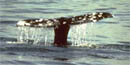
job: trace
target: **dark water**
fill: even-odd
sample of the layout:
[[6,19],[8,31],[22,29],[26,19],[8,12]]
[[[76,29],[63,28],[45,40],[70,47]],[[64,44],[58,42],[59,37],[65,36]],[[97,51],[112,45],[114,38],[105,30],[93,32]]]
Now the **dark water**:
[[[130,65],[130,31],[129,33],[130,27],[130,1],[128,0],[120,0],[116,1],[112,0],[0,0],[0,65],[52,65]],[[18,22],[17,21],[25,19],[34,18],[54,18],[64,16],[72,16],[89,13],[92,12],[109,12],[113,14],[114,18],[110,19],[105,19],[100,21],[96,23],[90,23],[76,26],[72,26],[70,31],[69,34],[68,41],[72,43],[74,46],[67,48],[61,48],[50,46],[45,45],[45,44],[49,44],[53,42],[54,33],[53,32],[53,28],[44,28],[41,30],[35,29],[28,33],[31,35],[34,35],[33,40],[35,41],[40,40],[41,43],[16,43],[13,41],[17,41],[21,36],[21,31],[14,25]],[[88,48],[87,43],[96,45],[96,48]],[[28,32],[26,28],[24,32]],[[36,35],[39,34],[41,35]]]

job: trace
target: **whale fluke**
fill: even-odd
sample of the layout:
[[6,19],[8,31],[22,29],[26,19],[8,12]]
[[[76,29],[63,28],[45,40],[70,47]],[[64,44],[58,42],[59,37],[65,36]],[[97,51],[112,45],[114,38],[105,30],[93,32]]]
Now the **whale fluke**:
[[92,22],[96,22],[100,20],[105,18],[109,18],[113,17],[112,14],[105,12],[98,12],[94,13],[82,15],[70,17],[63,17],[51,19],[30,19],[18,21],[19,22],[15,25],[19,26],[23,26],[36,27],[53,27],[57,25],[68,24],[72,25],[86,23]]
[[55,36],[54,40],[55,38],[54,42],[54,45],[57,46],[63,47],[67,47],[68,43],[67,45],[67,38],[70,27],[70,25],[74,25],[86,23],[92,22],[96,22],[105,18],[111,18],[113,17],[112,14],[111,14],[107,12],[98,12],[94,13],[86,14],[82,15],[69,17],[63,17],[51,19],[30,19],[18,21],[19,22],[15,25],[19,27],[21,26],[34,27],[40,27],[38,28],[47,27],[54,27]]

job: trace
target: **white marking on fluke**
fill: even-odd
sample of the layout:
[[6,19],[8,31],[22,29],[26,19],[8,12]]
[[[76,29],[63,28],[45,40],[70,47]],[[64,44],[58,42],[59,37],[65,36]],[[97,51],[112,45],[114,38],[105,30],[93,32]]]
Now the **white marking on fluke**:
[[92,15],[96,15],[98,13],[92,13]]
[[96,18],[96,16],[92,16],[92,18]]
[[101,12],[98,14],[102,15],[104,13]]
[[93,22],[97,22],[97,20],[93,20]]
[[72,18],[72,21],[75,21],[75,18]]
[[102,17],[102,14],[99,14],[98,17]]
[[79,19],[82,19],[82,17],[79,17]]
[[82,19],[83,21],[87,19],[85,18]]
[[38,24],[38,26],[43,26],[43,24]]
[[39,20],[34,20],[37,22],[39,22]]
[[89,19],[93,21],[95,19],[91,18]]
[[64,21],[63,24],[66,24],[68,22]]
[[22,20],[21,22],[20,20],[17,24],[17,25],[22,26],[24,26],[26,22]]
[[30,26],[32,24],[28,23],[25,23],[25,25]]
[[39,19],[39,22],[42,22],[43,20],[44,19]]

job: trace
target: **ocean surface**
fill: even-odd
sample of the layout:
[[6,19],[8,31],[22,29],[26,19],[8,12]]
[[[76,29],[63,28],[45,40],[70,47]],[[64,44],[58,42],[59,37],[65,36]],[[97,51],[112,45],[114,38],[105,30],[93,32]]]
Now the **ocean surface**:
[[[130,65],[130,0],[0,0],[0,65]],[[23,28],[16,27],[16,23],[20,20],[36,18],[51,18],[64,17],[73,16],[90,13],[94,13],[92,12],[107,12],[111,13],[114,17],[112,18],[104,19],[98,22],[94,23],[88,23],[80,25],[71,26],[71,28],[68,37],[68,42],[72,45],[67,48],[55,47],[52,45],[54,38],[54,32],[53,28],[27,28],[21,27]]]

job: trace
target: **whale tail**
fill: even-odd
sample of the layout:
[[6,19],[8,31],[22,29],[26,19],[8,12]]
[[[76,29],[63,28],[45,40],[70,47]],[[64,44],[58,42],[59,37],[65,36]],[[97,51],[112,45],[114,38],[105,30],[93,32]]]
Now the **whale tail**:
[[18,22],[16,25],[17,26],[21,26],[36,27],[53,27],[58,25],[67,24],[74,25],[79,24],[92,22],[96,22],[105,18],[112,18],[113,17],[112,14],[111,14],[107,12],[98,12],[94,13],[82,15],[70,17],[63,17],[51,19],[30,19],[19,21]]
[[111,18],[113,17],[112,14],[105,12],[97,12],[95,13],[94,13],[82,15],[70,17],[63,17],[51,19],[29,19],[20,21],[15,25],[17,26],[21,26],[36,27],[54,27],[55,38],[54,39],[54,45],[57,46],[63,47],[67,47],[68,43],[67,45],[67,38],[70,27],[70,25],[74,25],[86,23],[92,22],[96,22],[105,18]]

